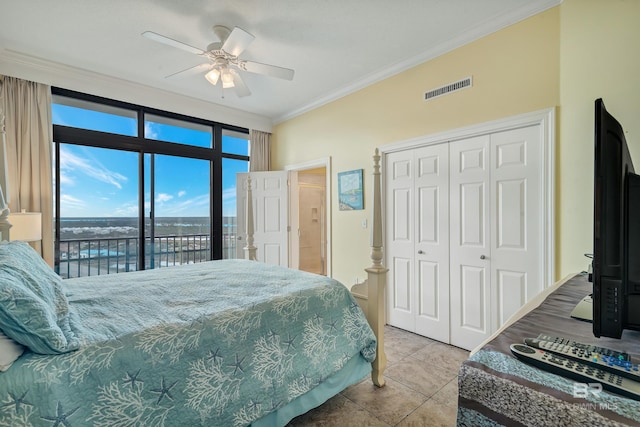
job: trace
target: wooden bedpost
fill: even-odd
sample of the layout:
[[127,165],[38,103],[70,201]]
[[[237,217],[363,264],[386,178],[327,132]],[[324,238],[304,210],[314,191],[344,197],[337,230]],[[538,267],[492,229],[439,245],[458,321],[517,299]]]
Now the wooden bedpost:
[[373,176],[374,180],[373,199],[373,220],[371,242],[372,250],[371,254],[372,264],[369,268],[365,269],[367,273],[368,299],[367,315],[369,323],[377,338],[377,355],[372,365],[372,379],[374,384],[382,388],[385,384],[383,373],[386,368],[387,361],[384,348],[385,306],[384,302],[385,296],[386,274],[388,270],[382,264],[383,255],[382,240],[383,233],[382,226],[380,155],[377,147],[374,156],[374,167]]
[[246,182],[247,186],[246,218],[246,231],[247,235],[246,240],[246,245],[244,248],[245,254],[245,258],[249,260],[256,261],[256,249],[257,249],[254,245],[254,228],[253,207],[252,186],[252,182],[250,173],[248,173]]

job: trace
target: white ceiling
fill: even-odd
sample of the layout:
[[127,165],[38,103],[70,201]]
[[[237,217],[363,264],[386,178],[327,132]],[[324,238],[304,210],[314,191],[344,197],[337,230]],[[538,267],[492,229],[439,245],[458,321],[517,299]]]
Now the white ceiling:
[[[0,0],[0,62],[4,53],[28,62],[64,64],[80,71],[100,74],[169,91],[265,117],[274,122],[279,122],[361,88],[558,4],[560,0],[199,0]],[[253,95],[240,98],[231,91],[212,86],[200,75],[177,79],[165,79],[167,75],[204,62],[200,57],[141,37],[143,31],[153,31],[202,49],[217,39],[211,29],[213,25],[238,26],[256,36],[254,41],[239,58],[295,69],[293,82],[242,72],[243,77]]]

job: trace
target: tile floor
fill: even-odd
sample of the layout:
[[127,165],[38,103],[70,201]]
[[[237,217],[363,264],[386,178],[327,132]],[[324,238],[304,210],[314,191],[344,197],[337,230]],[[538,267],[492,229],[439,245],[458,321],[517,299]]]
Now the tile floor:
[[468,356],[468,351],[448,345],[396,328],[387,326],[385,330],[385,349],[388,361],[385,374],[386,386],[382,388],[376,388],[368,377],[361,382],[348,388],[322,405],[292,420],[288,427],[329,426],[333,427],[364,426],[397,426],[402,427],[417,426],[455,426],[457,406],[457,375],[460,365]]

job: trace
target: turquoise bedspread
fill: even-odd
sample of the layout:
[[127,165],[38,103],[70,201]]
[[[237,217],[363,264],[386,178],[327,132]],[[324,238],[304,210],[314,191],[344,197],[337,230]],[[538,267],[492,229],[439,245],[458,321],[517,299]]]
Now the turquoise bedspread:
[[375,357],[375,338],[362,312],[346,288],[335,280],[307,273],[245,260],[225,260],[191,265],[115,275],[70,279],[63,282],[70,305],[71,327],[81,344],[79,350],[59,355],[39,355],[27,351],[6,373],[0,373],[0,425],[184,426],[189,425],[232,426],[248,425],[310,391],[359,357],[371,363]]

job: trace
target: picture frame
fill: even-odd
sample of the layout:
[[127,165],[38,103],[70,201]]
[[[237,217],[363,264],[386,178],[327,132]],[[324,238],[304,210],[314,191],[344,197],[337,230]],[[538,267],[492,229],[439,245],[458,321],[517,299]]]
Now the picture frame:
[[364,210],[363,179],[363,169],[357,169],[338,173],[338,186],[339,210],[343,211],[356,210]]

